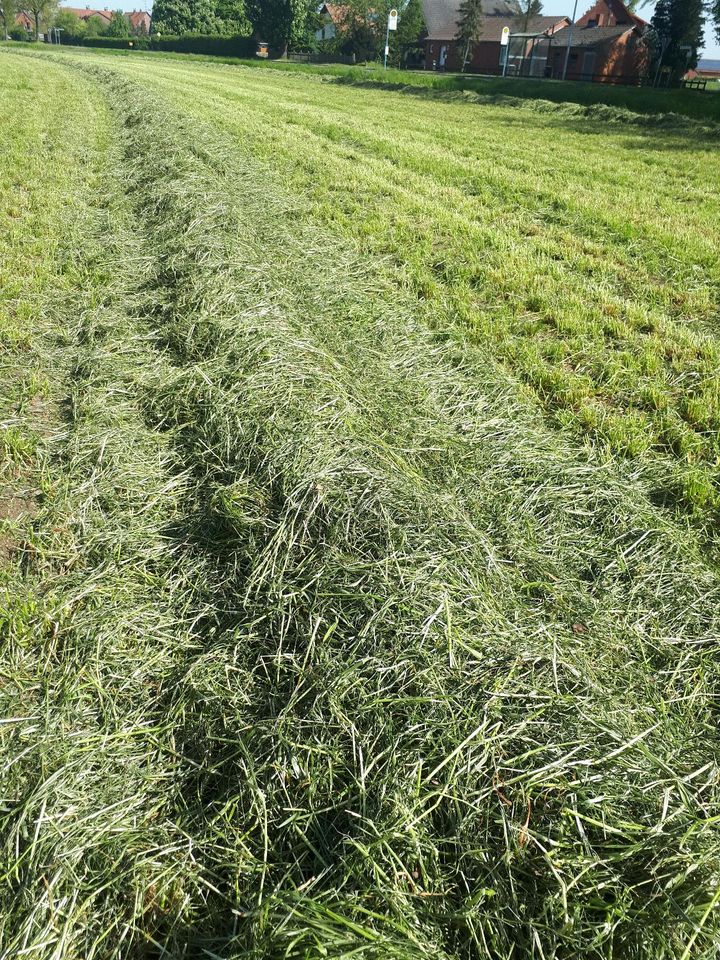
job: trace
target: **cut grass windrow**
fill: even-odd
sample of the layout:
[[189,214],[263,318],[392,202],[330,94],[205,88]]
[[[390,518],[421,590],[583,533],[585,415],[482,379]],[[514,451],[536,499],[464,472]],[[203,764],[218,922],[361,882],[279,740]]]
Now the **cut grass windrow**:
[[[82,76],[105,90],[119,133],[108,153],[108,188],[116,198],[106,274],[77,326],[72,428],[58,466],[73,480],[38,528],[40,560],[26,576],[44,577],[53,617],[32,616],[7,639],[8,715],[31,717],[6,785],[2,948],[43,957],[79,956],[459,958],[712,957],[718,939],[717,728],[718,579],[697,538],[653,504],[647,468],[580,449],[551,429],[484,345],[467,340],[462,327],[432,328],[380,271],[305,217],[305,204],[283,191],[266,166],[238,154],[229,135],[177,112],[141,85],[82,60]],[[46,691],[36,704],[19,685],[16,663],[34,657],[29,687]],[[71,532],[55,532],[52,517],[65,517]]]

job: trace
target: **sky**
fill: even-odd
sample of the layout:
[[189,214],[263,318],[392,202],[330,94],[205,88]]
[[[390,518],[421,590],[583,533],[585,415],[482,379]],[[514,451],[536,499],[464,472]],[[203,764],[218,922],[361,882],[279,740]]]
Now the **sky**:
[[[137,9],[152,11],[152,0],[103,0],[102,4],[94,0],[87,0],[91,6],[107,6],[111,9],[122,9],[126,11]],[[543,13],[550,15],[572,14],[574,0],[544,0]],[[702,56],[706,58],[720,60],[720,44],[716,43],[712,25],[707,25],[705,31],[706,46]],[[654,3],[649,3],[639,10],[640,15],[649,20],[652,14]],[[578,16],[592,5],[592,0],[578,0]],[[67,0],[62,0],[63,5],[71,5]],[[73,0],[74,3],[82,3],[82,0]]]

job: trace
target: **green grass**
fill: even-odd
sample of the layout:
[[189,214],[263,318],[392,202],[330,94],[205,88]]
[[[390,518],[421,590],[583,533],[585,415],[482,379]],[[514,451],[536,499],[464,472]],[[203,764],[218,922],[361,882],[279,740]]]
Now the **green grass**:
[[[664,122],[677,125],[681,116],[714,124],[720,123],[720,103],[705,94],[720,87],[720,83],[710,83],[707,92],[677,89],[667,90],[586,83],[518,78],[485,77],[455,73],[442,74],[420,70],[383,69],[380,63],[369,63],[357,67],[335,64],[312,65],[278,60],[273,61],[151,51],[127,50],[102,50],[103,56],[139,59],[161,59],[226,64],[312,76],[334,77],[339,81],[361,86],[402,89],[417,96],[442,96],[463,92],[476,95],[486,102],[502,102],[516,100],[542,100],[547,110],[552,104],[576,104],[587,108],[591,116],[599,106],[601,118],[632,122],[627,112],[658,117]],[[88,53],[87,48],[74,48],[73,53]]]
[[[53,378],[58,426],[49,450],[37,452],[44,493],[23,560],[8,564],[3,632],[0,952],[34,957],[413,958],[712,958],[718,947],[717,639],[720,635],[713,453],[672,448],[660,435],[661,413],[681,423],[688,385],[710,386],[717,317],[716,155],[708,142],[687,143],[686,129],[604,126],[597,119],[518,106],[436,101],[287,74],[147,58],[1,53],[2,76],[46,90],[6,119],[23,157],[39,139],[56,211],[42,227],[72,267],[36,351],[39,375]],[[25,214],[5,260],[12,264],[38,226]],[[69,115],[55,121],[48,97],[63,82]],[[706,499],[688,488],[691,477],[709,486]],[[695,425],[690,433],[712,445],[712,430]],[[40,131],[58,122],[61,147]],[[74,228],[61,230],[63,203]]]

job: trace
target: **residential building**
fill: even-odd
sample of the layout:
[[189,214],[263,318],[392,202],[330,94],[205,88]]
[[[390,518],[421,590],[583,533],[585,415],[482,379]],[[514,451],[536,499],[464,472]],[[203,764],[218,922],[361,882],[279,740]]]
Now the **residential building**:
[[321,22],[320,28],[316,31],[315,36],[318,41],[329,40],[334,39],[341,31],[350,11],[349,7],[345,5],[331,4],[324,4],[320,7],[319,14]]
[[637,83],[649,74],[651,53],[645,38],[648,23],[630,11],[622,0],[599,0],[574,25],[559,32],[553,37],[550,76],[557,78],[563,77],[567,60],[566,79],[611,83]]
[[[519,5],[511,0],[483,0],[484,14],[478,40],[472,44],[465,70],[472,73],[499,74],[505,71],[511,75],[545,76],[550,47],[549,38],[570,23],[566,16],[540,16],[527,19],[520,15]],[[463,69],[464,47],[457,39],[461,0],[422,0],[427,33],[425,40],[425,68],[458,71]],[[508,64],[504,67],[506,52],[500,41],[504,27],[510,28],[511,44],[507,52]]]

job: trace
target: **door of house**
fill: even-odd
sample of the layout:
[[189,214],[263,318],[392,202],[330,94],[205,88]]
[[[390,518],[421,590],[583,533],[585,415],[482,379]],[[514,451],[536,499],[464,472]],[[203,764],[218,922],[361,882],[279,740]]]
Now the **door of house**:
[[587,51],[583,54],[581,80],[592,81],[594,73],[596,55],[594,51]]

